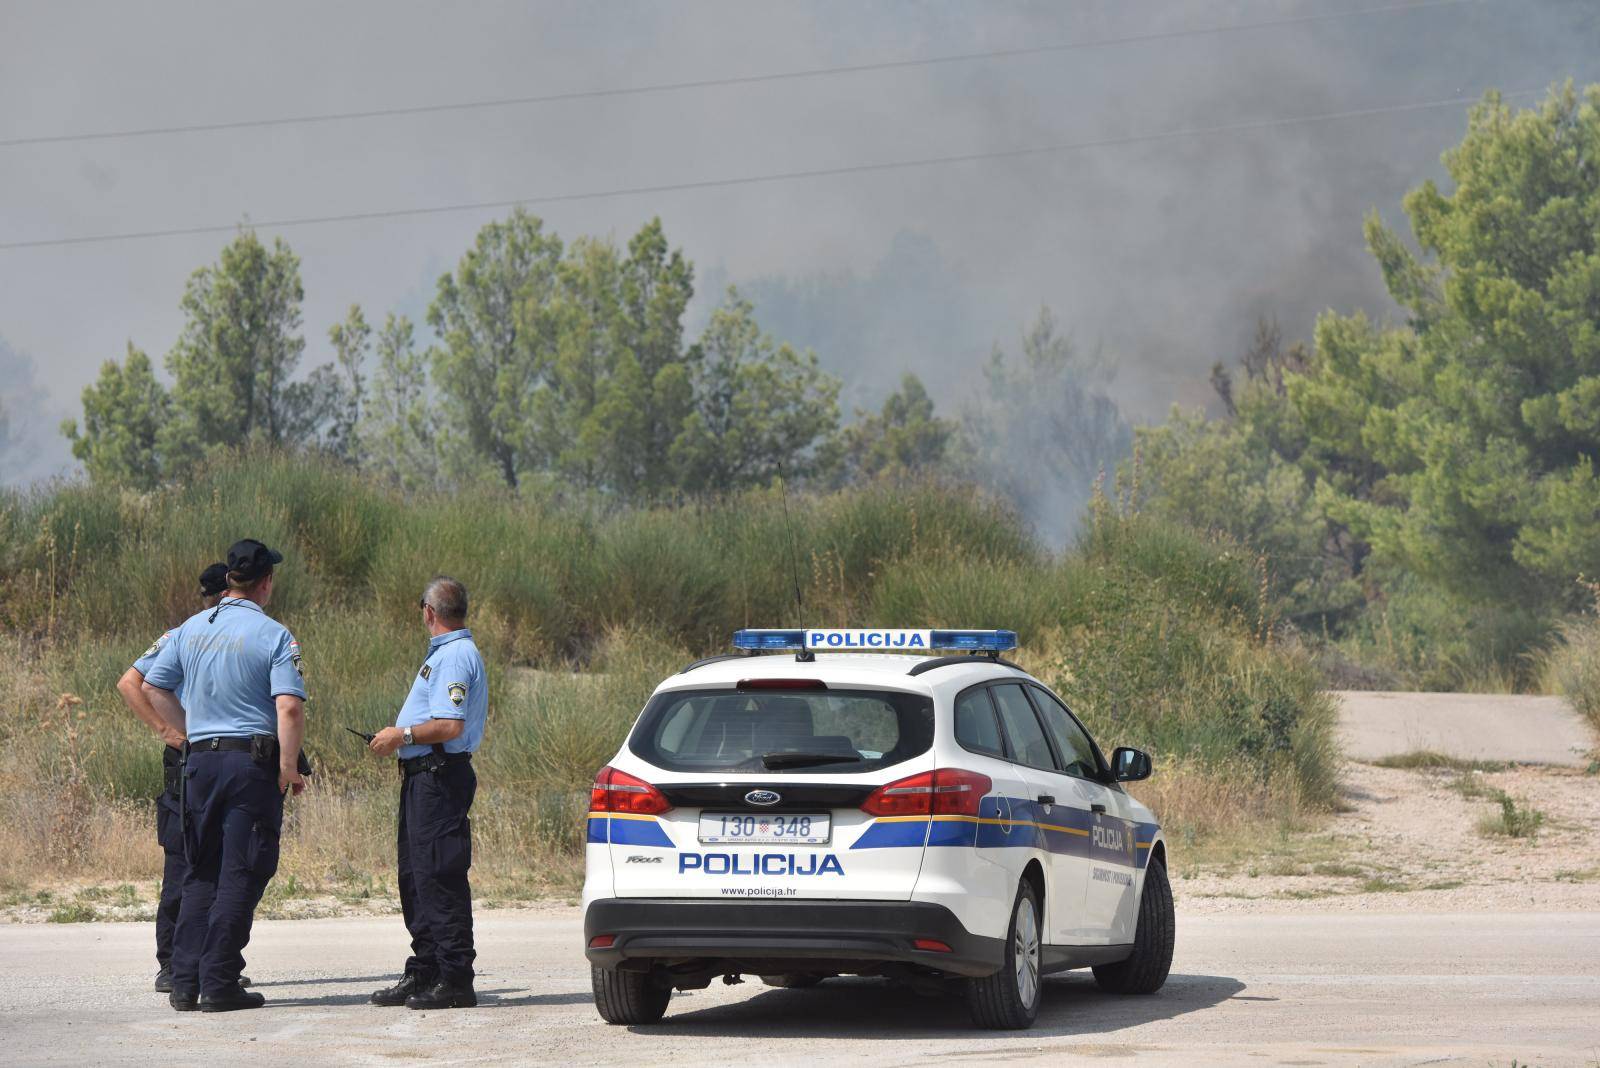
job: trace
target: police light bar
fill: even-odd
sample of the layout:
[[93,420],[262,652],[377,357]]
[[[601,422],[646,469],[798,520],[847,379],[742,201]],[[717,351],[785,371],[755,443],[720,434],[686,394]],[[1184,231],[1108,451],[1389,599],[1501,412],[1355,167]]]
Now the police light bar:
[[1017,648],[1017,635],[1010,630],[870,629],[847,629],[812,628],[801,630],[743,629],[733,635],[734,648],[752,651],[841,651],[930,652],[936,650],[951,650],[981,652],[1000,652]]

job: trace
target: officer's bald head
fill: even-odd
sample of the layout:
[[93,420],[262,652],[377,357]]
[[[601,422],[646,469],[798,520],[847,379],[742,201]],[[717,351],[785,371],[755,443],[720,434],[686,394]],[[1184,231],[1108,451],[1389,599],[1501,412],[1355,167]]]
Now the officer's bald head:
[[441,622],[456,628],[464,626],[468,611],[468,595],[464,585],[460,581],[448,576],[440,575],[430,580],[423,593],[423,602],[432,607],[435,614]]

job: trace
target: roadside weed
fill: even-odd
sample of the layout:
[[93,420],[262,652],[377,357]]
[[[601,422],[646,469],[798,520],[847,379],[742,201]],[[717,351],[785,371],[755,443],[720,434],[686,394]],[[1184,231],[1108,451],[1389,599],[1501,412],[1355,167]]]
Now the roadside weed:
[[1545,819],[1545,814],[1539,810],[1526,807],[1519,807],[1511,797],[1502,792],[1496,791],[1500,812],[1484,815],[1478,823],[1479,833],[1488,836],[1506,836],[1516,838],[1535,838]]

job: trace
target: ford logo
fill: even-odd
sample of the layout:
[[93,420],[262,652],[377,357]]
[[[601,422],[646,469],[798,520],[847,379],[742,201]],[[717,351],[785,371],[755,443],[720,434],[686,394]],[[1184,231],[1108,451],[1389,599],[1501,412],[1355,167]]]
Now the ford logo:
[[779,803],[782,799],[781,795],[775,791],[764,789],[758,789],[747,792],[743,798],[752,805],[769,806]]

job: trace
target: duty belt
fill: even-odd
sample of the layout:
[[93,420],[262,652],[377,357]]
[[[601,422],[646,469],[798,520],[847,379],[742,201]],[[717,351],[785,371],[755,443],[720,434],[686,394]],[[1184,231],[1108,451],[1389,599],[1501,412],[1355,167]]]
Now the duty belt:
[[442,751],[442,746],[433,752],[416,757],[399,760],[399,768],[403,777],[409,777],[416,774],[435,771],[444,766],[467,763],[471,760],[471,752],[450,753]]
[[213,751],[222,752],[251,751],[254,744],[254,736],[247,736],[239,737],[229,736],[227,737],[216,737],[196,742],[190,742],[189,747],[189,754]]

